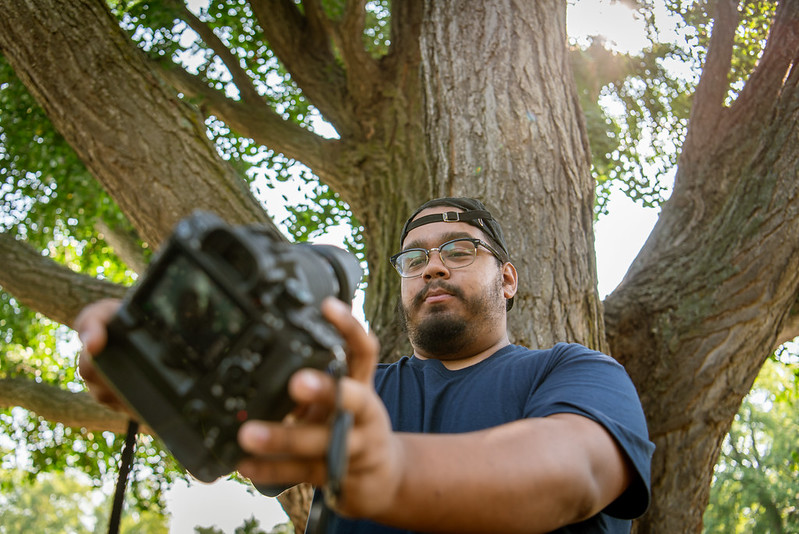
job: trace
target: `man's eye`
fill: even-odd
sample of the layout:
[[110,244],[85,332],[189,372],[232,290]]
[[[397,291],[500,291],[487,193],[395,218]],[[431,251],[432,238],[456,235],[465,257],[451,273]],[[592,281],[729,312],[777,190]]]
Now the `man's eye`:
[[414,254],[414,255],[407,257],[404,263],[406,269],[412,269],[417,268],[425,264],[425,256],[421,254]]
[[444,252],[448,257],[453,258],[461,258],[466,256],[470,256],[473,254],[474,248],[471,243],[467,242],[463,242],[461,243],[454,243],[446,246]]

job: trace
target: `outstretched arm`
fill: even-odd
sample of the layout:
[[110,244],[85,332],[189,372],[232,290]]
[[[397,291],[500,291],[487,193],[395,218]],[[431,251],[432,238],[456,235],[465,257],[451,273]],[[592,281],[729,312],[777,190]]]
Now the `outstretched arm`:
[[[349,466],[337,512],[346,516],[366,518],[404,529],[446,532],[545,532],[591,517],[615,500],[630,483],[632,470],[616,442],[600,424],[579,415],[565,414],[522,420],[481,431],[461,434],[413,434],[392,432],[389,417],[372,384],[378,343],[362,329],[346,307],[330,301],[324,305],[325,316],[339,328],[349,347],[351,378],[342,380],[342,405],[354,414],[355,423],[348,440]],[[288,425],[258,421],[246,422],[239,435],[240,446],[252,456],[240,465],[240,471],[257,483],[287,483],[306,481],[321,487],[326,481],[325,454],[329,436],[328,426],[317,418]],[[335,403],[335,382],[325,373],[308,370],[297,373],[290,382],[290,393],[299,404],[313,408],[313,413],[330,413]]]

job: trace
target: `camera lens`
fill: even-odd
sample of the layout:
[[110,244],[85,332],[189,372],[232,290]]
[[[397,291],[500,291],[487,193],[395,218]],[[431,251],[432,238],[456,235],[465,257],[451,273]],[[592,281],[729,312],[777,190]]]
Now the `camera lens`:
[[[347,251],[337,247],[329,245],[305,245],[309,251],[311,251],[316,255],[321,256],[332,270],[335,277],[338,287],[328,293],[333,295],[345,302],[351,301],[361,279],[364,274],[356,257]],[[329,276],[320,279],[333,281]]]

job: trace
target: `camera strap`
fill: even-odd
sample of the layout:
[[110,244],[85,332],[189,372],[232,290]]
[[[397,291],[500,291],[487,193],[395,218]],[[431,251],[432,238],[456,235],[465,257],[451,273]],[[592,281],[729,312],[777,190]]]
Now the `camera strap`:
[[321,490],[323,499],[314,499],[312,504],[305,534],[322,534],[326,533],[330,515],[330,511],[334,509],[342,494],[342,480],[346,474],[348,461],[347,450],[347,440],[348,434],[353,424],[353,413],[342,409],[340,379],[347,375],[347,368],[343,350],[340,350],[336,358],[330,365],[331,374],[336,380],[336,404],[331,423],[331,434],[326,457],[327,469],[327,483]]
[[126,439],[121,454],[120,463],[111,515],[109,519],[109,523],[108,534],[118,534],[119,528],[127,483],[128,476],[132,468],[136,437],[138,432],[139,424],[133,420],[129,420]]
[[353,423],[353,417],[352,413],[343,409],[341,405],[341,392],[340,381],[347,373],[347,367],[345,361],[337,358],[331,365],[331,370],[336,382],[336,405],[331,427],[331,435],[327,453],[327,461],[328,481],[324,489],[325,499],[329,507],[334,508],[341,495],[341,482],[346,473],[348,461],[347,452],[347,437]]

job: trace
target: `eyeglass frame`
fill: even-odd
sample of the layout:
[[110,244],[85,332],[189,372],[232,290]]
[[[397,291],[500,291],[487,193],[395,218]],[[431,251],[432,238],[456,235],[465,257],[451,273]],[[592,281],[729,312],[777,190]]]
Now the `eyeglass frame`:
[[[477,247],[482,246],[490,252],[503,264],[504,260],[497,250],[487,243],[479,238],[467,237],[459,237],[447,241],[441,244],[437,247],[427,249],[420,247],[409,248],[401,251],[391,256],[389,260],[391,264],[402,278],[410,279],[422,276],[424,269],[430,263],[430,254],[434,251],[438,252],[442,264],[449,269],[458,269],[470,266],[476,261],[477,255]],[[448,266],[441,254],[441,249],[447,245],[459,241],[470,241],[475,247],[475,252],[472,261],[468,264],[454,267]],[[399,257],[411,251],[421,251],[425,252],[426,262],[420,269],[419,274],[408,276],[404,276],[399,269],[397,261]]]

